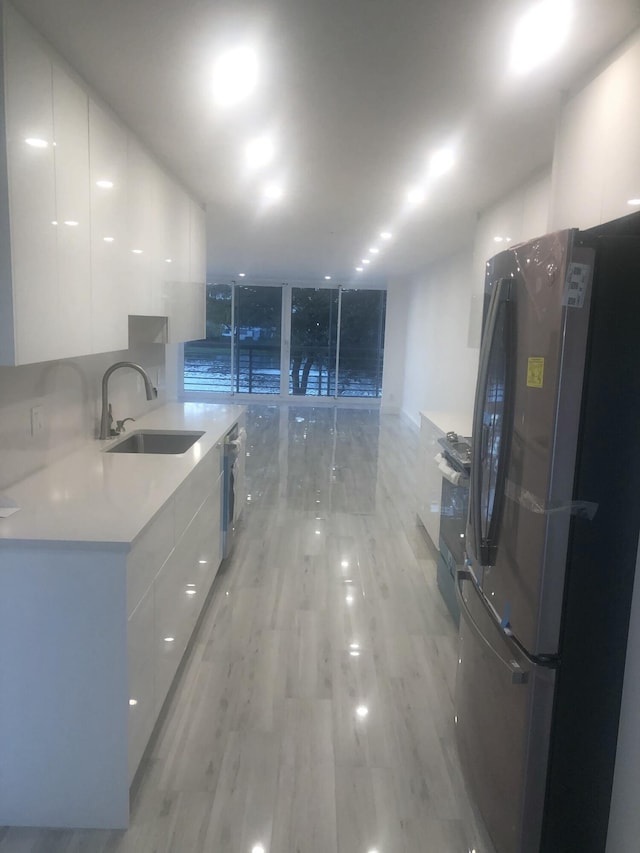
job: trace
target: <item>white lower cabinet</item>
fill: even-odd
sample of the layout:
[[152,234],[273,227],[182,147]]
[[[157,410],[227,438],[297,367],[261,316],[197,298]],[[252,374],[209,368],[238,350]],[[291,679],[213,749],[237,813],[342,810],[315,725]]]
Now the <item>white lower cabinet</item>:
[[221,561],[221,495],[222,481],[219,448],[214,447],[201,462],[142,534],[127,558],[128,637],[129,711],[129,784],[133,779],[156,720],[169,691]]
[[157,715],[155,701],[155,668],[150,665],[155,653],[154,618],[155,613],[154,590],[152,586],[127,621],[127,635],[129,702],[128,719],[128,779],[131,784],[154,726]]

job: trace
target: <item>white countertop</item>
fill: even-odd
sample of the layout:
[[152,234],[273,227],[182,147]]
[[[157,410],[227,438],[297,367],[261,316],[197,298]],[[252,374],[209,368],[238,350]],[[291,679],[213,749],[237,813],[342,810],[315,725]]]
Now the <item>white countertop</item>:
[[21,510],[8,518],[0,519],[0,546],[33,544],[60,545],[72,542],[127,549],[206,454],[227,432],[245,411],[242,406],[193,403],[169,403],[136,420],[129,433],[142,429],[155,429],[201,431],[206,433],[182,455],[109,453],[103,451],[127,436],[120,436],[109,441],[92,440],[76,451],[6,490],[7,494],[17,502]]
[[420,415],[428,419],[445,434],[451,431],[456,432],[458,435],[468,437],[472,435],[472,414],[448,411],[420,411]]

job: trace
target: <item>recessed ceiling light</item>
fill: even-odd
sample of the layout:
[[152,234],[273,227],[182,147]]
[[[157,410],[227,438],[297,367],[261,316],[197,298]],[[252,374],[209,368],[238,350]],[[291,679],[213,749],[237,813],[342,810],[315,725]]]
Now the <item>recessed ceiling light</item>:
[[218,105],[225,107],[232,106],[244,100],[252,94],[258,82],[258,60],[255,51],[246,45],[225,51],[215,63],[213,74],[213,85],[214,97]]
[[329,275],[325,275],[324,278],[326,280],[331,280],[331,276]]
[[386,240],[390,240],[393,236],[391,232],[387,231],[381,231],[380,234],[381,239]]
[[429,177],[438,177],[450,170],[455,162],[455,156],[452,148],[443,148],[436,151],[431,155],[429,163]]
[[248,143],[245,148],[245,159],[247,166],[251,169],[258,169],[266,165],[271,162],[275,154],[275,146],[272,136],[265,134],[255,138]]
[[371,263],[371,260],[366,258],[365,258],[361,260],[361,263],[366,265]]
[[413,187],[408,190],[406,196],[408,203],[413,205],[417,205],[423,202],[425,198],[425,194],[423,189],[419,187]]
[[247,275],[244,273],[238,273],[238,276],[240,277],[244,277]]
[[138,704],[138,700],[132,698],[132,699],[129,700],[129,704],[130,706],[134,706]]
[[370,247],[368,251],[372,254],[378,254],[380,250],[376,247]]
[[101,188],[113,188],[113,182],[109,180],[98,180],[97,182],[96,180],[96,185]]
[[368,714],[368,707],[364,705],[361,705],[356,708],[356,713],[360,718],[364,719]]
[[356,271],[361,272],[363,271],[363,267],[359,266],[355,268]]
[[492,239],[494,239],[494,241],[498,243],[503,242],[504,238],[500,236],[496,236]]
[[168,643],[174,642],[175,638],[169,636],[164,638],[164,641]]
[[571,0],[540,0],[525,13],[516,27],[511,46],[510,66],[515,73],[525,73],[546,60],[558,51],[568,36],[571,20]]
[[44,148],[48,147],[49,143],[45,140],[40,138],[34,138],[30,137],[25,139],[25,143],[32,147],[39,148]]
[[274,181],[266,185],[264,189],[264,198],[271,202],[279,201],[283,197],[284,193],[282,185],[279,183]]
[[628,205],[633,206],[640,206],[640,198],[632,198],[627,201]]

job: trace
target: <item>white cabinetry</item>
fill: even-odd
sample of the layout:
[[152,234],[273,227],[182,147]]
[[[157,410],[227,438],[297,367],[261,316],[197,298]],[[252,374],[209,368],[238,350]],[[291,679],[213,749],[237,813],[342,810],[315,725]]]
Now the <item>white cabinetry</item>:
[[444,437],[445,433],[421,412],[420,444],[419,448],[418,507],[418,516],[437,550],[439,546],[439,538],[442,480],[442,474],[435,460],[436,455],[442,450],[437,439]]
[[0,316],[0,355],[3,364],[34,362],[60,356],[55,325],[59,310],[56,252],[57,243],[55,185],[52,64],[45,50],[11,7],[6,7],[3,21],[5,116],[7,171],[4,184],[0,189],[0,204],[3,208],[2,301]]
[[0,149],[5,131],[5,149],[0,151],[0,364],[21,364],[126,348],[128,341],[127,314],[169,317],[169,341],[174,342],[204,335],[204,214],[186,194],[171,180],[129,132],[91,98],[87,88],[72,76],[50,47],[9,5],[3,5],[0,104]]
[[126,349],[128,345],[128,332],[127,313],[123,309],[128,293],[128,283],[125,278],[127,176],[127,136],[124,130],[107,111],[91,99],[89,106],[91,228],[91,246],[92,352],[104,352]]
[[91,235],[90,212],[88,99],[86,92],[63,71],[53,64],[53,100],[55,183],[56,193],[58,304],[55,316],[55,336],[60,345],[59,352],[64,357],[92,353],[91,332]]

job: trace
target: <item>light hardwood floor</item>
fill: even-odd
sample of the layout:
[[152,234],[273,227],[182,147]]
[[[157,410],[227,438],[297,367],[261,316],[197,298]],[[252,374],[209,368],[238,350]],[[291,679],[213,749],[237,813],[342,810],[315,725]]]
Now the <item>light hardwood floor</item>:
[[452,701],[456,661],[456,631],[436,588],[434,556],[416,522],[415,478],[418,434],[398,417],[364,410],[252,406],[248,413],[247,504],[235,549],[218,574],[209,604],[147,759],[132,806],[131,825],[127,832],[0,829],[0,853],[250,853],[261,845],[268,853],[493,853],[466,794],[456,755]]

